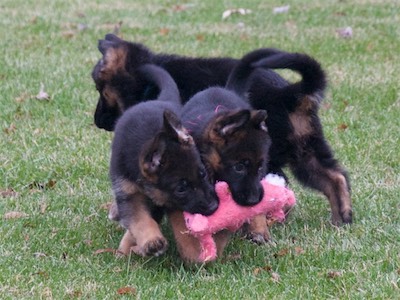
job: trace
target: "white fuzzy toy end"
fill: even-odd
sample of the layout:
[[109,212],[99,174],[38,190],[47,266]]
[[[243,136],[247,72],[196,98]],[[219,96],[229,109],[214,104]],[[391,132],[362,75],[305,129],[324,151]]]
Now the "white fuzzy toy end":
[[286,185],[286,180],[284,179],[285,178],[276,174],[270,173],[265,176],[265,180],[269,183],[275,185],[285,187]]

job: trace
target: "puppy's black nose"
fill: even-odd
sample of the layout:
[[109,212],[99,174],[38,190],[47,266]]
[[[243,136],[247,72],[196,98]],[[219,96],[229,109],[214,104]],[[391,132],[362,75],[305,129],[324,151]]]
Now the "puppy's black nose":
[[254,197],[248,197],[246,201],[246,205],[251,206],[258,204],[260,202],[262,198],[262,195],[261,197],[257,196],[252,196]]
[[217,209],[219,205],[218,201],[212,201],[202,208],[200,213],[203,215],[208,216],[214,213]]

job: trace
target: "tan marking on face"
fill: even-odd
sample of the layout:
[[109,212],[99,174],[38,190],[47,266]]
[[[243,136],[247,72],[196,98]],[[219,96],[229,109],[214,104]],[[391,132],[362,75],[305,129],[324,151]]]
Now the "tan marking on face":
[[211,168],[211,170],[208,170],[210,174],[210,175],[221,168],[221,158],[216,149],[215,148],[211,148],[207,154],[205,156],[206,163],[206,167]]
[[102,92],[103,97],[106,99],[108,106],[113,107],[118,106],[121,112],[124,110],[124,104],[120,101],[120,97],[117,90],[113,88],[106,84]]

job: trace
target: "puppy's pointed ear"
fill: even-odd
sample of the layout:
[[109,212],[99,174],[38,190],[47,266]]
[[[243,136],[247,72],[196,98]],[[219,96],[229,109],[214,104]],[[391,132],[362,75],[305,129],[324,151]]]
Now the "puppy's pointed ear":
[[162,159],[164,154],[166,150],[167,142],[164,136],[159,133],[151,142],[149,146],[145,148],[141,154],[140,165],[142,172],[147,177],[151,177],[155,175],[159,169],[162,164]]
[[265,121],[267,118],[267,112],[264,110],[255,110],[251,112],[251,115],[250,120],[255,127],[262,130],[266,132],[268,132],[268,130]]
[[98,49],[102,55],[105,55],[108,49],[115,47],[116,47],[115,43],[113,41],[105,40],[99,40],[98,43]]
[[104,80],[106,80],[114,74],[121,71],[126,71],[126,65],[128,53],[129,49],[126,43],[110,40],[99,40],[98,45],[99,50],[103,56],[101,62],[101,66],[100,73],[105,77]]
[[240,110],[236,112],[225,115],[221,115],[221,116],[217,118],[214,128],[214,131],[221,137],[226,137],[231,135],[243,127],[249,121],[250,117],[250,111],[246,109],[242,110]]
[[118,42],[122,42],[123,40],[116,35],[111,33],[105,35],[105,40],[109,41]]
[[176,140],[180,143],[184,145],[194,145],[194,142],[192,137],[183,126],[176,114],[169,110],[165,110],[163,115],[164,119],[164,130],[168,137]]

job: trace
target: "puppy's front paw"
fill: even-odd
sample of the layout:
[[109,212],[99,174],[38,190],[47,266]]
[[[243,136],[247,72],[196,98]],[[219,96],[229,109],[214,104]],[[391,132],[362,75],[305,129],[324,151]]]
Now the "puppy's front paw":
[[163,237],[159,237],[145,243],[145,244],[140,251],[142,255],[147,256],[157,256],[161,255],[166,252],[167,248],[168,248],[168,244],[167,240]]
[[269,234],[265,233],[264,234],[259,232],[248,232],[245,234],[245,238],[256,244],[261,245],[267,243],[270,239],[270,238]]
[[249,224],[245,224],[242,228],[242,233],[245,238],[259,245],[261,245],[267,243],[270,239],[271,238],[269,230],[270,220],[264,215],[259,215],[251,219]]

